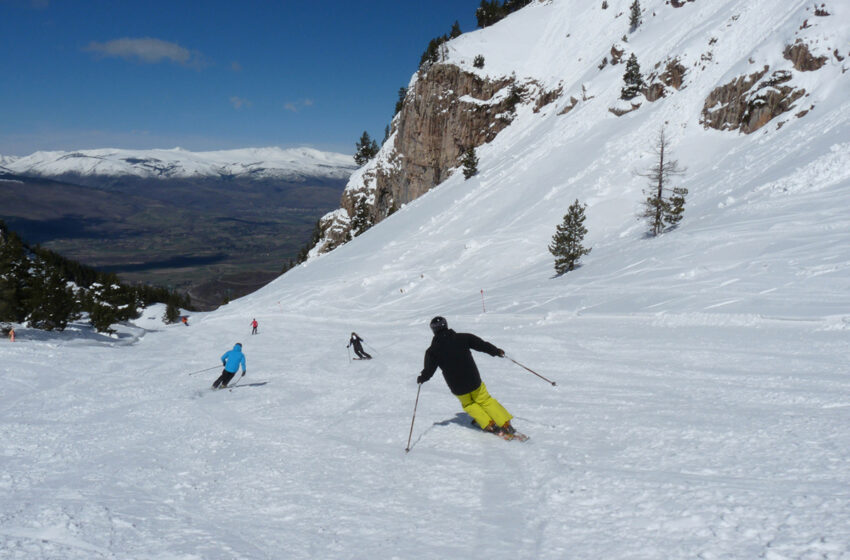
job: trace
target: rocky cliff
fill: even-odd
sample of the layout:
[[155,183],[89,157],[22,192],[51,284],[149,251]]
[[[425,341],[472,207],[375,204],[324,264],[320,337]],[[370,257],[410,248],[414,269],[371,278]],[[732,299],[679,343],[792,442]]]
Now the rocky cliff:
[[393,120],[390,136],[377,157],[355,172],[341,200],[341,209],[325,216],[321,221],[322,239],[313,251],[326,252],[384,219],[402,205],[417,198],[441,182],[458,168],[461,155],[467,150],[489,142],[512,121],[514,104],[518,101],[536,101],[541,105],[556,98],[550,93],[543,92],[532,83],[519,84],[513,76],[491,81],[450,64],[439,63],[420,70],[409,88],[400,112]]
[[[324,253],[353,238],[456,173],[464,151],[492,142],[510,124],[521,126],[529,119],[564,118],[590,129],[615,115],[625,121],[645,112],[667,113],[664,123],[699,123],[703,128],[749,134],[772,122],[778,128],[811,112],[821,94],[813,89],[827,74],[836,78],[848,71],[846,44],[834,22],[844,13],[831,7],[798,5],[792,10],[771,15],[771,33],[759,35],[752,31],[764,27],[764,17],[744,1],[732,9],[692,0],[656,0],[646,3],[642,13],[644,24],[630,31],[625,10],[601,5],[559,0],[537,1],[489,29],[462,35],[442,46],[439,62],[421,67],[412,79],[398,114],[393,118],[389,136],[378,155],[353,174],[343,194],[340,208],[319,220],[318,242],[309,255]],[[644,69],[638,97],[622,100],[623,62],[634,54]],[[686,31],[697,21],[701,27],[697,34]],[[558,107],[553,111],[541,110],[550,103]],[[561,9],[571,17],[554,17]]]

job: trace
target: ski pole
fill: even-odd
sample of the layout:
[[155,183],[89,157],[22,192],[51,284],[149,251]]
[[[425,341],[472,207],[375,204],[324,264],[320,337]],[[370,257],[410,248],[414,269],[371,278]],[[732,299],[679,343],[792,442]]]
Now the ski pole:
[[368,343],[364,340],[363,339],[363,343],[372,350],[373,350],[373,352],[377,353],[376,349],[373,347]]
[[218,365],[209,368],[193,372],[192,372],[187,375],[195,375],[195,374],[207,371],[218,368],[219,367]]
[[411,423],[410,432],[408,442],[405,451],[408,452],[410,451],[410,444],[412,436],[412,432],[415,419],[416,410],[418,405],[418,401],[422,385],[420,382],[418,386],[417,394],[414,409],[413,415]]
[[512,358],[506,355],[505,357],[517,365],[539,377],[544,380],[548,382],[553,386],[556,386],[556,382],[550,380],[534,371],[522,364],[516,361]]
[[347,346],[348,361],[350,364],[351,359],[350,352],[350,346]]
[[242,374],[233,385],[229,387],[232,391],[232,388],[237,387],[243,376],[244,378],[245,373],[243,372]]

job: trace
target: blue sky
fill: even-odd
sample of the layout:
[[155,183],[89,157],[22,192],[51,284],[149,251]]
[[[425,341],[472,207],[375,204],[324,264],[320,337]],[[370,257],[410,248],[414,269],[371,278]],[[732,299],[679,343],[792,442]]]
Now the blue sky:
[[464,32],[476,30],[475,11],[481,0],[267,1],[145,1],[0,0],[0,155],[26,155],[38,150],[65,150],[110,147],[131,148],[169,148],[177,146],[192,150],[226,149],[257,146],[307,146],[350,154],[364,129],[380,141],[392,115],[399,88],[407,85],[430,39],[448,32],[456,19]]

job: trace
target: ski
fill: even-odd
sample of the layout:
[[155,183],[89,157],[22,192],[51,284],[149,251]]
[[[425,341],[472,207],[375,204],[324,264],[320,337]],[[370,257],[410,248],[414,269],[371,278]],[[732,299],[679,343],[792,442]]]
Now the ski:
[[[514,429],[514,433],[509,433],[501,431],[499,432],[491,431],[482,429],[481,431],[487,433],[497,436],[507,441],[515,440],[522,442],[527,441],[531,437],[523,433],[519,432]],[[472,424],[475,425],[475,421],[473,419]]]
[[498,435],[507,441],[515,440],[521,442],[525,442],[531,437],[520,432],[516,432],[512,434],[496,434]]

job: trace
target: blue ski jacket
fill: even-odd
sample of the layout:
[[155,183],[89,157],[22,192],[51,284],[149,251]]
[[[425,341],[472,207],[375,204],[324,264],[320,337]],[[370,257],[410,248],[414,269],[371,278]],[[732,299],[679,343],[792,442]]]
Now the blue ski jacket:
[[245,356],[242,352],[242,344],[237,343],[232,350],[229,351],[222,355],[221,360],[224,364],[225,370],[231,373],[236,373],[241,363],[243,374],[246,370],[246,360]]

